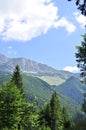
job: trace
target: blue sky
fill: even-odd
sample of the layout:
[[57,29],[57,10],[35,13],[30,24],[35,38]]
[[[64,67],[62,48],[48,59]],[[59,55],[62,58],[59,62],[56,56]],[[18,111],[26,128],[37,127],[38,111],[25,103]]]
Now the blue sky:
[[76,63],[75,54],[76,51],[75,46],[80,44],[83,39],[82,40],[81,34],[85,33],[86,31],[85,27],[84,27],[86,23],[86,17],[82,16],[78,10],[77,9],[74,2],[67,2],[67,0],[10,0],[0,0],[0,49],[0,53],[6,55],[6,56],[11,58],[18,57],[24,57],[41,63],[46,64],[52,67],[60,70],[64,69],[72,72],[77,71]]

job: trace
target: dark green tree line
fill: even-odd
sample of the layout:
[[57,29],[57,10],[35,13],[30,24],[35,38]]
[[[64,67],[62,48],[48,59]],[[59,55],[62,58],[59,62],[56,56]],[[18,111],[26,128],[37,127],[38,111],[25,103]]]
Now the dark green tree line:
[[47,126],[52,130],[63,130],[65,128],[70,128],[71,126],[71,122],[70,117],[69,117],[67,112],[65,108],[64,107],[62,108],[60,104],[59,100],[57,96],[57,94],[55,91],[52,95],[52,96],[50,101],[41,112],[40,115],[40,121],[41,127],[43,125]]

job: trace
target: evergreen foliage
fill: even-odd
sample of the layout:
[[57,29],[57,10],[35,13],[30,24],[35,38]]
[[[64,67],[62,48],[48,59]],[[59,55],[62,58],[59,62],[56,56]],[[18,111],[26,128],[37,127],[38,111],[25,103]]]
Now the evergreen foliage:
[[[86,84],[86,34],[83,34],[85,35],[81,35],[83,36],[83,40],[81,44],[81,46],[77,46],[78,52],[76,54],[76,60],[78,63],[78,67],[80,68],[82,79],[83,77],[83,81],[82,82]],[[86,115],[86,92],[84,95],[84,101],[82,105],[82,108]]]
[[13,72],[11,81],[17,86],[21,93],[22,94],[24,94],[24,87],[21,73],[19,66],[20,65],[16,65],[14,72]]
[[61,105],[60,104],[59,100],[57,96],[57,94],[55,91],[52,95],[50,102],[47,104],[43,110],[41,110],[40,115],[40,124],[41,126],[45,126],[51,128],[51,130],[63,130],[65,128],[70,128],[71,126],[71,121],[65,108],[62,109]]
[[9,130],[12,129],[16,129],[18,125],[19,121],[20,123],[21,118],[20,116],[22,113],[21,107],[22,101],[23,100],[21,96],[20,92],[16,86],[12,83],[7,83],[5,84],[4,84],[2,88],[0,90],[0,129],[2,130],[6,128]]
[[81,43],[81,46],[77,46],[76,49],[77,47],[76,60],[78,64],[77,65],[80,69],[82,78],[84,78],[83,81],[85,84],[86,82],[86,34],[84,34],[83,36],[82,34],[83,40]]
[[51,129],[54,130],[62,130],[63,129],[63,125],[62,116],[61,107],[56,93],[57,92],[53,93],[52,97],[50,101],[51,115]]

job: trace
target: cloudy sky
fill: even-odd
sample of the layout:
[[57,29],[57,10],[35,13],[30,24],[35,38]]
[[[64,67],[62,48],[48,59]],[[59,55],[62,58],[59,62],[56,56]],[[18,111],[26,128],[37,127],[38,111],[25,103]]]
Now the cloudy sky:
[[78,10],[77,9],[74,2],[67,2],[67,0],[0,0],[0,53],[5,55],[6,56],[11,58],[18,57],[24,57],[41,63],[46,64],[57,69],[62,70],[62,69],[67,70],[73,72],[77,71],[76,63],[75,54],[76,51],[75,46],[80,45],[81,41],[83,40],[81,36],[82,33],[83,35],[86,31],[85,27],[84,27],[86,23],[86,17],[82,16]]

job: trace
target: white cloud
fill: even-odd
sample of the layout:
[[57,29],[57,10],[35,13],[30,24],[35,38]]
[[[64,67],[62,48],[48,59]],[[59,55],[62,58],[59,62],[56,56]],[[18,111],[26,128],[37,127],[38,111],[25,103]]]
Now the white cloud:
[[78,66],[66,66],[63,70],[71,72],[79,72],[79,68],[76,67]]
[[70,33],[71,33],[75,31],[76,27],[64,17],[62,17],[59,21],[58,19],[58,23],[57,21],[54,25],[56,28],[61,27],[65,27],[69,34]]
[[80,27],[85,27],[86,23],[86,17],[83,15],[76,12],[77,13],[74,13],[76,21],[82,26]]
[[57,28],[60,27],[65,27],[68,32],[70,33],[74,31],[75,30],[75,26],[70,22],[66,20],[68,19],[63,18],[59,20],[58,19],[58,9],[51,0],[0,0],[0,36],[4,39],[11,40],[23,40],[25,41],[30,40],[35,37],[40,36],[42,34],[46,34],[51,27]]

